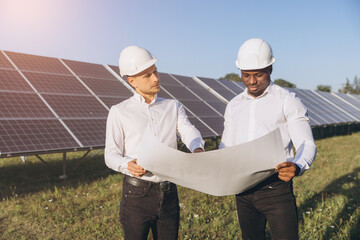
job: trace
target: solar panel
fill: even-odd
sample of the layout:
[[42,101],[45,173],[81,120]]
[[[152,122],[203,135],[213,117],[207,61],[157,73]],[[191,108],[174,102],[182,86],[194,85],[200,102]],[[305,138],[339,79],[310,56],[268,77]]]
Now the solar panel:
[[[9,52],[1,52],[0,69],[1,67],[0,88],[1,93],[0,100],[0,119],[5,124],[12,124],[15,128],[10,132],[3,130],[2,139],[10,140],[18,144],[16,148],[10,143],[2,141],[0,148],[3,155],[14,154],[22,154],[28,151],[44,151],[64,149],[74,149],[88,147],[104,147],[106,119],[110,103],[118,103],[127,98],[131,93],[105,68],[101,65],[82,63],[73,61]],[[90,90],[96,88],[96,92],[106,100],[107,105]],[[27,147],[28,139],[33,139],[34,143]],[[19,71],[15,70],[9,59],[10,59]],[[55,135],[48,140],[43,136],[50,136]],[[37,124],[42,131],[36,131]],[[84,77],[83,81],[75,72]],[[25,144],[20,144],[21,140]]]
[[224,85],[228,88],[230,89],[237,94],[239,94],[244,91],[245,88],[242,88],[240,84],[235,83],[234,81],[226,80],[219,80],[219,84],[220,83]]
[[328,92],[319,91],[315,91],[316,94],[320,95],[325,99],[332,103],[332,104],[346,115],[353,119],[354,122],[359,121],[360,121],[360,109],[351,104],[340,97],[336,97],[340,95],[334,95]]
[[0,90],[4,91],[8,91],[27,92],[34,92],[33,90],[26,82],[18,72],[19,71],[4,69],[0,69]]
[[291,92],[295,92],[302,101],[308,109],[310,121],[311,126],[327,125],[332,124],[345,123],[354,121],[350,117],[346,116],[338,109],[330,105],[324,100],[320,97],[315,94],[310,90],[299,89],[293,88],[286,88]]
[[81,96],[65,95],[43,94],[43,96],[45,99],[59,116],[61,119],[68,118],[85,118],[83,119],[92,118],[106,118],[108,112],[106,108],[99,103],[93,96]]
[[46,93],[65,94],[86,95],[90,95],[89,91],[73,76],[69,75],[58,75],[46,73],[24,72],[23,73],[26,77],[37,90],[40,93]]
[[[132,87],[123,79],[119,75],[119,70],[117,66],[80,62],[4,51],[0,51],[0,149],[2,156],[24,155],[58,151],[70,151],[76,149],[86,149],[104,147],[105,137],[106,120],[109,108],[132,96],[134,91]],[[184,106],[190,120],[200,131],[203,137],[219,136],[223,131],[223,115],[226,107],[226,103],[245,89],[242,82],[182,76],[163,73],[159,73],[161,82],[161,90],[158,94],[159,97],[178,99]],[[328,93],[290,88],[289,91],[295,92],[309,110],[309,116],[312,126],[358,122],[360,118],[360,96],[334,93]]]
[[51,58],[47,57],[24,54],[17,53],[5,51],[6,55],[8,55],[8,56],[21,71],[33,71],[37,72],[54,73],[67,75],[71,75],[71,74],[59,60],[55,58]]
[[[222,133],[223,127],[223,119],[222,115],[212,108],[212,106],[204,102],[200,97],[196,95],[197,88],[202,89],[202,88],[199,84],[191,82],[193,79],[177,75],[171,75],[163,73],[159,73],[161,84],[163,88],[182,103],[186,109],[196,115],[203,124],[209,126],[211,132],[215,133],[216,136],[218,136]],[[180,83],[181,81],[185,82],[193,86],[197,87],[191,90]],[[214,124],[214,121],[207,121],[211,118],[217,118],[220,120]],[[220,102],[218,99],[213,96],[206,96],[215,101]],[[178,78],[182,80],[178,80]]]
[[64,120],[65,123],[70,129],[78,138],[83,145],[84,147],[103,146],[104,146],[106,127],[106,119],[102,118],[100,119],[76,119]]
[[332,92],[331,94],[336,95],[336,96],[342,98],[340,99],[344,99],[344,100],[358,109],[360,109],[360,97],[358,100],[355,96],[354,98],[354,95],[339,93]]
[[15,70],[15,69],[5,56],[0,50],[0,69],[11,69]]
[[245,90],[246,87],[245,86],[243,83],[244,82],[236,81],[231,81],[236,85],[237,85],[240,89]]
[[211,79],[210,78],[198,77],[198,79],[204,83],[208,87],[215,91],[222,96],[228,101],[229,101],[237,95],[238,94],[231,89],[228,88],[228,87],[221,83],[221,80]]
[[359,101],[360,101],[360,95],[351,94],[351,96]]
[[203,101],[208,105],[209,105],[215,110],[220,113],[221,116],[223,116],[225,112],[226,104],[226,103],[222,101],[213,94],[208,90],[207,90],[201,85],[193,79],[192,78],[178,75],[171,75],[174,77],[185,87],[198,97],[198,100]]
[[83,77],[87,77],[101,79],[107,79],[116,80],[114,76],[101,65],[99,64],[81,62],[68,60],[63,60],[64,62],[75,74],[81,78]]
[[12,118],[18,119],[22,118],[26,119],[31,118],[39,119],[41,118],[45,119],[54,118],[55,120],[55,117],[45,104],[40,99],[37,94],[33,93],[28,93],[6,92],[1,92],[0,97],[0,119],[14,119]]
[[102,96],[98,97],[104,102],[109,109],[110,109],[110,107],[119,103],[127,99],[127,97],[100,97]]
[[8,156],[8,154],[20,155],[43,152],[60,151],[60,150],[64,151],[73,149],[80,146],[78,144],[58,120],[31,119],[21,120],[10,119],[8,120],[0,119],[0,149],[3,156]]

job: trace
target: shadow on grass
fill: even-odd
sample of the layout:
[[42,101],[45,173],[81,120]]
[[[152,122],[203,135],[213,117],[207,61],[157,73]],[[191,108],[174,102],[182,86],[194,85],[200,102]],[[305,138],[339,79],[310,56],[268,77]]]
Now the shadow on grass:
[[71,171],[80,161],[76,158],[66,160],[68,179],[60,179],[59,176],[62,175],[62,159],[51,161],[47,165],[39,161],[31,161],[25,163],[13,164],[9,166],[0,166],[0,202],[7,198],[15,197],[21,197],[28,194],[46,190],[61,186],[68,187],[75,187],[85,183],[90,183],[99,179],[115,173],[105,165],[103,156],[102,154],[91,158],[84,159],[74,172]]
[[[347,202],[343,206],[341,210],[334,219],[334,225],[336,225],[339,229],[350,221],[357,222],[352,226],[354,226],[350,231],[350,235],[351,239],[359,239],[360,235],[360,231],[359,227],[360,221],[360,217],[357,217],[357,219],[353,219],[349,218],[355,213],[356,209],[357,208],[353,206],[360,206],[360,180],[358,176],[360,172],[360,168],[356,168],[354,171],[339,178],[330,183],[324,190],[319,193],[308,199],[298,208],[299,212],[304,212],[309,209],[313,209],[322,208],[324,203],[326,199],[330,199],[335,196],[343,195],[347,198]],[[328,228],[324,234],[322,239],[330,239],[336,229]],[[304,222],[303,215],[299,214],[299,222]]]

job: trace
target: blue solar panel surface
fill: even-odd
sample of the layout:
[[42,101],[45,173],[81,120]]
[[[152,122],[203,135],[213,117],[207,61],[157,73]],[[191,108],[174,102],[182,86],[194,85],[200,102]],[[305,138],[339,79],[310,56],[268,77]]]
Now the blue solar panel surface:
[[[107,114],[110,107],[132,96],[133,92],[127,83],[119,75],[118,67],[38,56],[4,51],[0,51],[0,146],[1,156],[24,155],[52,151],[65,151],[74,149],[104,147],[105,131]],[[190,120],[201,132],[204,137],[221,136],[223,129],[223,115],[226,107],[226,103],[246,89],[242,82],[191,77],[160,73],[161,85],[161,90],[157,96],[177,99],[184,105]],[[311,126],[319,126],[359,122],[360,116],[360,95],[321,92],[289,88],[287,89],[297,95],[308,109]]]

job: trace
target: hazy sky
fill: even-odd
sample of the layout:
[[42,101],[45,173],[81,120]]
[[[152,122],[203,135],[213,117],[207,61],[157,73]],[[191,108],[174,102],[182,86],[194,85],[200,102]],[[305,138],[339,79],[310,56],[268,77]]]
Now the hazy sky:
[[356,75],[360,77],[360,0],[293,1],[277,0],[272,1],[210,0],[57,0],[0,0],[0,49],[10,51],[96,63],[117,65],[120,50],[129,45],[138,45],[146,48],[159,59],[157,65],[160,72],[172,73],[188,76],[200,76],[214,78],[219,78],[228,73],[240,73],[235,64],[238,49],[245,40],[255,37],[263,38],[271,45],[276,59],[272,79],[281,78],[296,84],[298,88],[315,89],[318,84],[330,85],[333,91],[337,91],[348,77],[351,82]]

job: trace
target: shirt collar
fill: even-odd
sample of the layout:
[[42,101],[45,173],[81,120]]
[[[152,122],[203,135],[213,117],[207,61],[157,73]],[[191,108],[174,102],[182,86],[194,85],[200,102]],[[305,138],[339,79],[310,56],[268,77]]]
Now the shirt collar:
[[274,87],[272,87],[274,83],[270,80],[270,84],[269,85],[260,96],[256,97],[256,98],[252,96],[248,93],[248,89],[246,87],[245,89],[242,96],[243,96],[243,99],[257,99],[261,98],[265,96],[269,93],[272,93],[272,88]]
[[[141,103],[145,103],[147,104],[144,97],[138,93],[136,91],[133,96],[133,98],[137,101]],[[150,105],[156,102],[157,98],[157,94],[156,94],[153,100],[150,104]]]

